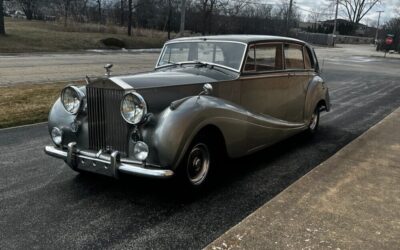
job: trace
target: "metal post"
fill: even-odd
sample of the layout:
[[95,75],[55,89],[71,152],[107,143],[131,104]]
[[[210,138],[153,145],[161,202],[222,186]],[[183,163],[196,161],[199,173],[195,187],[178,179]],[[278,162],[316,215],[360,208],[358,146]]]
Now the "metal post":
[[185,20],[186,4],[186,0],[181,0],[181,13],[180,30],[180,36],[182,37],[184,32],[185,26]]
[[375,41],[375,45],[377,45],[378,34],[379,32],[378,33],[379,29],[380,17],[382,12],[385,12],[383,11],[376,11],[379,13],[378,17],[378,21],[376,30]]
[[334,27],[332,37],[332,46],[335,46],[335,39],[337,27],[337,20],[338,12],[339,0],[337,0],[336,3],[336,9],[335,14]]

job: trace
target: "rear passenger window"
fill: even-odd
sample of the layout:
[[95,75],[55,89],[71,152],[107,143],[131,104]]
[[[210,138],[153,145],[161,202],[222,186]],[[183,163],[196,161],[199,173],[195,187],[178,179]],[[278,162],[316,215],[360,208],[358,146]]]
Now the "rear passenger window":
[[312,57],[311,51],[306,47],[304,47],[304,57],[305,67],[306,69],[310,69],[314,68],[314,63]]
[[282,44],[261,44],[259,45],[255,45],[251,46],[247,55],[244,71],[247,72],[261,72],[277,70],[283,70],[282,55]]
[[281,49],[281,45],[270,45],[266,44],[264,45],[256,45],[256,52],[255,50],[256,58],[256,71],[262,71],[281,70],[282,68],[282,62],[281,57],[282,53]]
[[303,51],[302,46],[299,45],[285,44],[284,54],[285,56],[285,65],[286,69],[304,69]]

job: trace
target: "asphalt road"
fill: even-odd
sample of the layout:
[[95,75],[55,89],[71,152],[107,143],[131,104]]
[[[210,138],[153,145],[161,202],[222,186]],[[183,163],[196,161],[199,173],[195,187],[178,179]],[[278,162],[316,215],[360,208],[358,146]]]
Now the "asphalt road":
[[103,177],[79,175],[70,170],[63,162],[44,155],[43,146],[50,143],[45,124],[5,130],[0,131],[0,249],[48,249],[63,248],[70,249],[121,248],[184,249],[198,249],[205,246],[283,190],[383,118],[400,105],[400,60],[387,60],[376,58],[349,57],[344,59],[332,58],[325,61],[323,74],[330,88],[332,101],[332,112],[323,115],[318,133],[312,138],[299,135],[254,155],[226,163],[225,171],[211,189],[201,194],[190,195],[170,181],[157,181],[130,177],[126,177],[119,181]]
[[89,52],[87,53],[69,53],[71,54],[62,53],[58,54],[40,53],[9,55],[0,55],[0,86],[22,83],[41,83],[74,80],[83,80],[86,74],[91,77],[96,76],[100,76],[105,74],[104,65],[110,63],[114,64],[113,74],[119,74],[136,73],[150,70],[154,68],[159,53],[135,53],[113,52]]

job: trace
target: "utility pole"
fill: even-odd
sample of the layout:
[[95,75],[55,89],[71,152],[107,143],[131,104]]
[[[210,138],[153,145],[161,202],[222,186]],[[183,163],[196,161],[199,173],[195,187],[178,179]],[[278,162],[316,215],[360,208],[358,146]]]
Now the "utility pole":
[[180,36],[182,37],[184,32],[185,26],[185,20],[186,4],[186,0],[181,0],[181,12],[180,29]]
[[382,12],[385,12],[383,11],[376,11],[379,13],[378,17],[378,21],[376,30],[375,41],[375,45],[377,44],[379,29],[380,17]]
[[292,10],[293,0],[290,0],[289,7],[286,19],[286,33],[287,37],[289,35],[290,25],[291,14]]
[[336,7],[335,16],[334,25],[332,37],[332,45],[334,48],[335,44],[335,39],[337,27],[337,20],[338,12],[339,0],[336,0]]

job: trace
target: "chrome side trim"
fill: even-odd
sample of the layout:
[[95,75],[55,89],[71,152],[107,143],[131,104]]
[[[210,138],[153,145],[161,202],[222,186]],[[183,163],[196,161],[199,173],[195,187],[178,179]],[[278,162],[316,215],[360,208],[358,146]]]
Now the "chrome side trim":
[[[56,158],[62,159],[66,161],[71,163],[70,167],[74,169],[77,159],[83,159],[92,161],[97,163],[108,164],[111,168],[111,173],[113,177],[118,178],[119,172],[139,176],[155,178],[169,178],[173,176],[174,172],[169,169],[160,169],[150,168],[155,165],[146,164],[145,163],[124,158],[120,158],[120,155],[118,151],[114,151],[111,155],[103,154],[96,158],[96,153],[77,149],[76,149],[75,145],[77,144],[70,143],[67,151],[61,149],[54,146],[46,146],[44,149],[45,153]],[[96,171],[92,171],[96,173],[102,174],[104,172]]]

